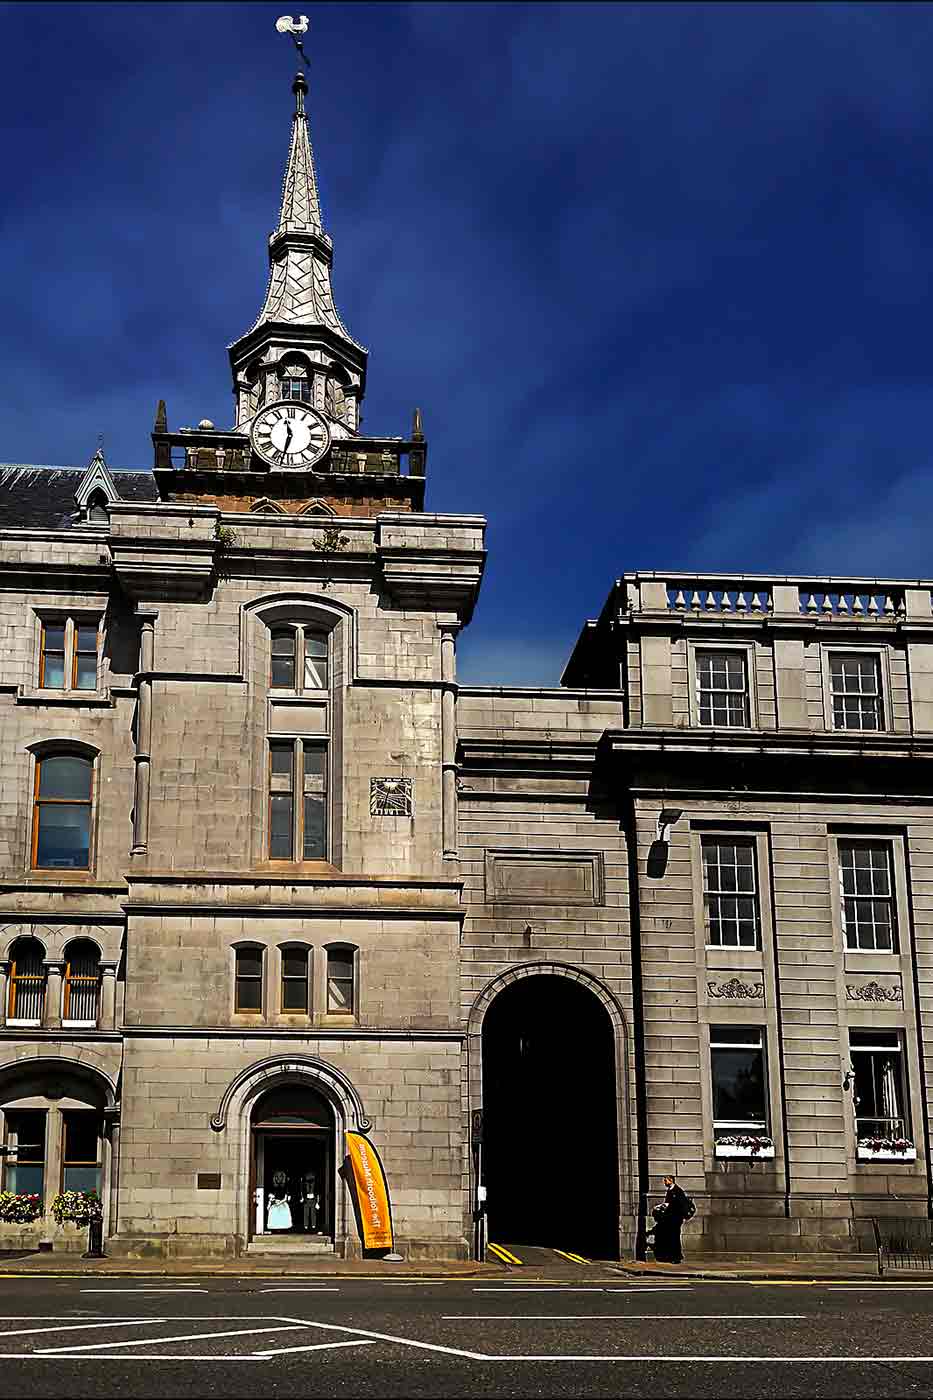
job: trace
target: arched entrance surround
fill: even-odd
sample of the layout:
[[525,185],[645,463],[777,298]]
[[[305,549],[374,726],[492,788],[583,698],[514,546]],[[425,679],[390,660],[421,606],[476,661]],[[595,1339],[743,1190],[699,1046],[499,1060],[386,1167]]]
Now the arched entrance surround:
[[342,1252],[351,1231],[353,1211],[340,1171],[346,1156],[346,1132],[367,1133],[373,1125],[365,1112],[360,1096],[346,1075],[325,1061],[313,1056],[294,1055],[269,1058],[252,1065],[236,1076],[225,1091],[211,1125],[215,1132],[232,1134],[231,1155],[235,1163],[237,1189],[236,1212],[236,1234],[245,1241],[255,1232],[255,1201],[252,1194],[254,1167],[253,1112],[260,1098],[272,1089],[305,1085],[326,1101],[334,1117],[334,1139],[326,1188],[333,1203],[333,1223],[335,1247],[338,1254]]
[[[630,1105],[631,1086],[628,1029],[624,1012],[616,997],[602,982],[578,967],[551,960],[535,960],[511,967],[492,979],[476,998],[468,1020],[468,1100],[465,1106],[468,1141],[472,1114],[477,1110],[484,1110],[484,1027],[488,1012],[500,994],[531,979],[552,978],[565,980],[592,994],[606,1015],[611,1031],[615,1092],[615,1137],[618,1168],[619,1254],[633,1238],[637,1204]],[[536,1157],[546,1125],[529,1121],[527,1128],[529,1146]],[[554,1031],[563,1041],[569,1059],[573,1056],[572,1028],[560,1027]],[[474,1159],[471,1175],[474,1191],[476,1184]]]
[[[102,1204],[105,1236],[115,1233],[118,1186],[120,1113],[117,1086],[94,1052],[84,1048],[76,1059],[49,1047],[46,1053],[20,1055],[0,1062],[0,1138],[15,1139],[28,1121],[32,1126],[25,1137],[40,1150],[30,1153],[28,1173],[36,1179],[17,1183],[13,1189],[41,1192],[44,1200],[44,1215],[37,1219],[36,1228],[43,1236],[53,1229],[49,1208],[52,1199],[63,1189],[98,1190]],[[80,1167],[69,1166],[69,1140],[73,1137],[65,1125],[87,1124],[78,1136],[82,1161]],[[3,1179],[0,1189],[7,1189],[8,1183]]]

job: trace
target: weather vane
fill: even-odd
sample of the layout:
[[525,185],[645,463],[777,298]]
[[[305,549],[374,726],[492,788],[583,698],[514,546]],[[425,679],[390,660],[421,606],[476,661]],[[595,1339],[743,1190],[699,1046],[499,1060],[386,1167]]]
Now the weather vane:
[[278,33],[288,33],[293,41],[300,57],[305,67],[310,67],[310,62],[303,50],[303,36],[308,32],[309,24],[307,16],[301,15],[296,19],[290,16],[283,16],[278,19],[275,26]]

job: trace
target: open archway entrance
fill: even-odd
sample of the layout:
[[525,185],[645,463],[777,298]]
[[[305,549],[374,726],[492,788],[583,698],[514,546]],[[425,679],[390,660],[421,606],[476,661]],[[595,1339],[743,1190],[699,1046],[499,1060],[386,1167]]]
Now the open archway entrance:
[[619,1182],[614,1030],[605,1008],[587,987],[559,975],[529,976],[504,988],[491,1003],[483,1021],[483,1081],[485,1177],[489,1238],[497,1242],[549,1246],[599,1258],[617,1258],[619,1246]]
[[284,1084],[266,1091],[256,1102],[251,1115],[251,1171],[250,1198],[254,1204],[251,1235],[264,1241],[279,1238],[334,1241],[334,1176],[335,1120],[331,1105],[323,1095],[303,1084]]

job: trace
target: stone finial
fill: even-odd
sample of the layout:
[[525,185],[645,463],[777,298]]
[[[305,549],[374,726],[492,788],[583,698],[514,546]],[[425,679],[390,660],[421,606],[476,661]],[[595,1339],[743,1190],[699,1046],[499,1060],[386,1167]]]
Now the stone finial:
[[167,421],[166,402],[161,398],[158,402],[153,431],[157,433],[163,433],[167,431]]
[[423,441],[424,439],[422,412],[420,408],[416,407],[413,414],[412,436],[412,440],[419,441]]

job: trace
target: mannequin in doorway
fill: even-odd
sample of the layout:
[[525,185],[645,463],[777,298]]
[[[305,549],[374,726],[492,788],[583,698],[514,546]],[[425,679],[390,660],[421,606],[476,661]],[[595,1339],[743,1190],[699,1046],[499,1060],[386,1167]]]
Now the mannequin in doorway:
[[320,1198],[315,1170],[309,1168],[302,1177],[301,1186],[301,1198],[304,1228],[305,1232],[316,1233],[318,1228],[318,1215],[320,1204]]

